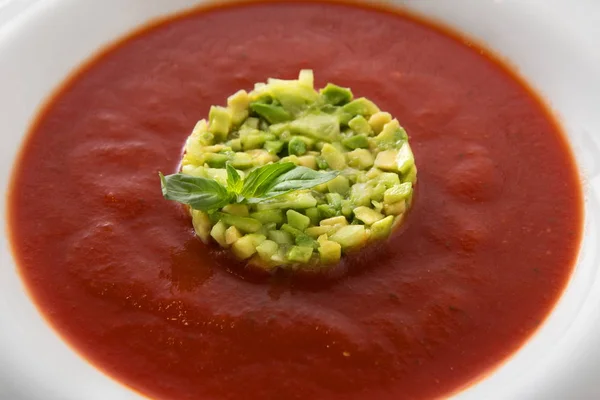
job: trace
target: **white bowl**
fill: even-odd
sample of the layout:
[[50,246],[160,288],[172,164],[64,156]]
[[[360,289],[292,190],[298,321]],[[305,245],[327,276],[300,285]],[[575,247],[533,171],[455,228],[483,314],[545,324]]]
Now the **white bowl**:
[[[600,147],[600,50],[600,4],[591,0],[568,1],[430,0],[418,2],[397,1],[418,12],[452,26],[485,44],[512,63],[539,91],[559,116],[575,150],[582,173],[586,190],[586,221],[584,242],[579,261],[567,289],[552,313],[540,329],[519,351],[487,377],[456,396],[457,399],[600,399],[600,308],[600,280],[597,275],[600,205],[599,201]],[[0,2],[0,118],[2,129],[0,139],[0,186],[6,190],[14,161],[25,134],[40,105],[72,70],[101,47],[154,18],[178,11],[202,2],[194,0],[109,0],[97,1],[65,0],[21,0],[17,2]],[[0,238],[0,398],[13,400],[40,399],[50,400],[137,399],[141,397],[98,371],[58,337],[31,302],[19,277],[9,247],[7,231]],[[6,210],[6,200],[3,196],[0,203]],[[2,222],[6,227],[6,218],[3,212]]]

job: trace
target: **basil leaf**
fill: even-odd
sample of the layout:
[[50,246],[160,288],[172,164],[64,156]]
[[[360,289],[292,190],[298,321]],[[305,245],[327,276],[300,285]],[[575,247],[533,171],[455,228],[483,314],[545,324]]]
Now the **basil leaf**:
[[159,173],[162,189],[163,196],[168,200],[176,201],[190,206],[194,209],[205,211],[210,211],[221,208],[230,202],[230,196],[226,188],[214,180],[200,177],[195,177],[183,174],[176,174],[165,176],[161,173]]
[[246,198],[261,197],[271,185],[278,177],[292,170],[297,166],[290,162],[284,162],[282,163],[275,163],[266,165],[256,169],[253,171],[246,177],[240,194]]
[[242,181],[240,176],[235,168],[228,163],[226,164],[227,176],[227,188],[231,193],[239,194],[242,188]]
[[299,190],[310,189],[314,187],[327,182],[333,179],[339,175],[339,171],[320,172],[304,167],[298,166],[293,169],[279,176],[271,182],[262,195],[248,200],[251,203],[255,203],[294,191]]

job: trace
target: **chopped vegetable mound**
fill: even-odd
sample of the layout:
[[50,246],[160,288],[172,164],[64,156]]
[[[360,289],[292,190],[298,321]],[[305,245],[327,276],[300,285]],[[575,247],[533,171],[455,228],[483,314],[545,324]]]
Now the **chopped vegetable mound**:
[[226,107],[211,106],[208,119],[199,121],[186,142],[181,173],[161,178],[165,198],[189,204],[196,234],[206,243],[214,242],[255,267],[270,271],[279,268],[298,270],[322,270],[338,263],[344,254],[361,248],[372,241],[386,239],[402,221],[411,204],[417,171],[407,134],[398,121],[365,97],[355,98],[351,90],[330,83],[319,91],[315,90],[312,70],[302,70],[297,80],[269,79],[267,83],[257,83],[251,93],[241,90],[228,98]]

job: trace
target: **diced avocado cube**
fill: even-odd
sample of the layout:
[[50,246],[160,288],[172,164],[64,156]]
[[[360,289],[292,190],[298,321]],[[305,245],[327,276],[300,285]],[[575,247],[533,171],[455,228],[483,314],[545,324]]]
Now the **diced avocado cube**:
[[337,106],[339,105],[343,105],[353,100],[353,95],[350,89],[341,87],[333,84],[329,83],[326,87],[320,90],[320,93],[323,97],[326,103]]
[[235,215],[224,213],[218,213],[217,217],[226,224],[236,226],[240,231],[250,233],[256,232],[261,229],[262,225],[258,220],[248,217],[243,217]]
[[267,239],[264,235],[256,234],[247,234],[236,241],[232,245],[232,250],[235,255],[240,259],[248,259],[257,252],[256,248]]
[[271,258],[276,254],[279,249],[279,245],[275,242],[271,240],[265,240],[256,247],[256,249],[261,259],[266,262],[271,261]]
[[283,211],[280,209],[271,209],[267,210],[257,211],[251,214],[251,217],[259,221],[263,224],[273,223],[277,224],[281,224],[284,220]]
[[193,226],[196,234],[204,243],[209,243],[210,237],[210,232],[212,227],[212,223],[207,213],[197,210],[191,210]]
[[372,189],[371,196],[371,201],[377,201],[379,202],[383,200],[385,191],[387,190],[387,186],[383,183],[379,182]]
[[413,185],[416,183],[417,179],[417,169],[415,165],[413,165],[413,167],[409,169],[409,170],[403,177],[403,182],[409,182],[413,184]]
[[374,165],[378,168],[385,171],[398,171],[398,166],[397,162],[398,150],[385,150],[378,153],[375,160]]
[[344,225],[348,225],[348,222],[344,216],[336,216],[338,217],[327,218],[329,219],[324,219],[320,221],[320,226],[325,226]]
[[411,195],[412,191],[412,185],[409,181],[401,184],[393,186],[386,190],[384,194],[384,202],[387,204],[391,204],[403,200],[407,198]]
[[293,121],[288,124],[288,128],[292,134],[304,135],[328,142],[331,142],[338,139],[340,132],[339,122],[336,116],[325,114],[308,114]]
[[263,224],[262,228],[256,233],[260,233],[263,234],[267,236],[270,231],[278,229],[277,228],[277,224],[275,223],[265,223],[267,224]]
[[305,155],[298,158],[298,165],[315,170],[317,170],[317,166],[316,157],[313,155]]
[[239,230],[234,226],[230,226],[225,232],[225,241],[227,245],[231,245],[243,236]]
[[245,90],[240,90],[229,97],[227,101],[228,107],[232,113],[232,121],[233,125],[238,126],[248,117],[248,107],[250,100],[248,94]]
[[354,116],[358,115],[365,116],[370,116],[380,111],[378,107],[372,102],[366,98],[362,97],[354,100],[347,104],[343,106],[343,110],[348,113]]
[[414,156],[410,146],[408,142],[404,142],[402,146],[398,152],[396,160],[397,170],[402,174],[406,173],[409,169],[413,167],[415,163]]
[[288,252],[286,256],[287,260],[291,262],[307,263],[310,259],[313,253],[313,247],[293,246]]
[[221,221],[219,221],[213,226],[211,231],[210,234],[217,243],[222,247],[227,247],[228,245],[225,238],[225,233],[227,229],[227,226]]
[[244,217],[248,217],[249,215],[249,210],[247,205],[243,204],[228,204],[222,208],[222,211],[226,213],[238,216]]
[[298,81],[300,84],[310,88],[314,88],[314,75],[313,70],[309,69],[301,69],[299,73]]
[[264,145],[267,140],[267,133],[257,130],[251,130],[249,131],[244,131],[240,132],[240,137],[243,150],[248,151],[246,150],[260,149]]
[[388,188],[389,188],[395,185],[399,185],[401,183],[399,177],[397,173],[386,172],[381,174],[380,174],[378,178],[376,179],[381,183],[382,183]]
[[384,112],[377,112],[369,118],[368,122],[375,134],[379,134],[383,129],[384,126],[391,121],[392,121],[392,117],[390,113]]
[[281,162],[290,162],[296,164],[294,165],[299,165],[299,158],[295,155],[290,155],[286,157],[282,157]]
[[249,117],[251,118],[247,118],[242,125],[242,128],[249,129],[258,129],[260,121],[259,118]]
[[310,192],[306,192],[296,191],[270,200],[266,200],[256,205],[258,210],[264,210],[276,208],[284,209],[288,208],[297,209],[303,209],[315,207],[318,202]]
[[278,100],[286,111],[292,114],[296,114],[304,110],[307,106],[316,102],[319,97],[318,93],[313,88],[308,85],[300,83],[300,81],[296,80],[269,79],[266,88],[273,97]]
[[403,214],[406,210],[406,202],[407,201],[403,200],[398,202],[390,204],[384,204],[383,210],[386,215],[398,215]]
[[324,218],[326,219],[341,215],[341,207],[337,208],[331,205],[327,204],[322,204],[317,206],[317,208],[319,212],[320,218]]
[[287,223],[297,229],[302,231],[306,229],[310,224],[310,219],[309,217],[298,212],[294,210],[288,210],[286,213]]
[[279,230],[271,230],[273,231],[269,231],[268,235],[269,239],[279,244],[280,245],[289,245],[294,243],[294,239],[292,235],[288,232]]
[[331,144],[327,143],[322,147],[321,154],[323,158],[327,163],[330,168],[336,170],[342,170],[346,168],[346,163],[345,159],[344,154]]
[[205,168],[204,170],[206,178],[210,178],[215,180],[223,185],[226,185],[227,175],[227,173],[225,169],[219,168]]
[[353,210],[355,217],[359,220],[363,222],[367,225],[371,225],[376,222],[384,218],[382,214],[372,209],[367,207],[362,206],[356,208]]
[[230,160],[228,156],[224,154],[214,153],[207,153],[205,154],[204,155],[204,162],[210,166],[210,167],[217,168],[221,168],[225,167],[226,162]]
[[342,214],[343,215],[348,218],[352,215],[353,210],[353,206],[352,202],[348,199],[343,199],[342,202],[341,210]]
[[339,230],[329,237],[330,240],[339,243],[344,250],[349,249],[356,247],[362,246],[366,241],[367,237],[364,225],[348,225],[340,228]]
[[394,221],[394,216],[390,215],[376,222],[371,225],[371,229],[370,240],[379,240],[387,238],[391,234]]
[[217,106],[211,106],[209,113],[209,125],[208,130],[220,141],[226,140],[228,134],[231,128],[232,124],[232,115],[231,110],[223,107]]
[[270,104],[258,103],[254,103],[250,104],[250,110],[254,113],[258,115],[263,118],[271,124],[281,123],[292,120],[293,116],[285,110],[283,107]]
[[327,193],[326,196],[327,203],[337,209],[341,209],[341,205],[343,199],[341,195],[337,193]]
[[246,151],[251,156],[254,166],[262,166],[267,164],[271,162],[275,162],[279,159],[275,154],[271,154],[267,151],[263,149],[257,149],[253,150]]
[[372,169],[368,170],[365,176],[368,179],[366,180],[370,180],[378,178],[382,173],[382,171],[376,168],[370,168]]
[[369,150],[363,149],[357,149],[347,153],[346,156],[348,160],[348,165],[353,168],[364,170],[371,168],[374,164],[374,160],[373,156]]
[[265,150],[266,150],[271,154],[278,154],[283,148],[285,144],[283,141],[276,140],[272,140],[270,141],[266,141],[264,145]]
[[323,226],[315,226],[307,228],[305,231],[306,234],[314,238],[317,238],[322,235],[327,234],[328,234],[334,231],[334,226],[330,225],[325,225]]
[[242,150],[241,141],[241,139],[237,138],[236,139],[232,139],[227,142],[227,144],[234,152],[238,152]]
[[350,194],[350,199],[355,206],[364,206],[368,207],[370,205],[372,188],[367,184],[357,183],[351,187]]
[[235,168],[240,169],[247,169],[251,167],[252,167],[253,163],[252,158],[249,154],[240,152],[236,152],[233,157],[231,161],[231,165]]
[[207,146],[203,147],[203,152],[206,153],[218,153],[231,150],[229,147],[223,144],[217,144],[215,145]]
[[288,153],[293,155],[300,156],[306,153],[307,151],[307,147],[305,142],[298,137],[293,137],[288,144]]
[[293,236],[294,236],[294,238],[305,234],[300,230],[290,225],[291,224],[284,223],[281,228],[281,230],[290,234]]
[[306,247],[311,247],[316,249],[318,246],[317,242],[312,238],[306,234],[302,234],[295,237],[295,244],[299,246]]
[[[348,122],[348,126],[355,132],[358,134],[362,134],[368,136],[373,134],[373,131],[367,120],[361,115],[358,115]],[[366,146],[358,146],[354,148],[360,147],[364,148]]]
[[320,257],[320,262],[323,264],[333,264],[339,262],[341,255],[341,245],[336,242],[328,240],[324,240],[319,243],[319,247],[318,249]]
[[349,191],[350,185],[348,178],[342,175],[338,175],[337,177],[327,182],[327,189],[331,192],[339,193],[340,195],[344,195]]
[[314,207],[312,207],[305,210],[305,214],[310,220],[313,225],[318,225],[318,224],[321,219],[320,214],[318,208]]
[[365,149],[369,147],[369,142],[367,136],[363,134],[357,134],[359,135],[354,135],[343,139],[342,144],[352,150],[356,149],[361,148]]
[[374,141],[381,150],[392,149],[397,149],[402,142],[406,141],[408,137],[405,130],[401,127],[398,121],[395,119],[385,125],[382,130],[374,139]]

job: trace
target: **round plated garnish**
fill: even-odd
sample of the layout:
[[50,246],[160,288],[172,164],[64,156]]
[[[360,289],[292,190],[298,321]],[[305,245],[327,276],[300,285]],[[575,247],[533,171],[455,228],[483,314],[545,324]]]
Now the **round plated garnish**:
[[330,267],[340,261],[342,254],[363,248],[368,242],[385,239],[402,223],[411,203],[417,170],[406,132],[397,121],[366,98],[354,98],[351,90],[330,83],[319,91],[315,90],[312,70],[302,70],[297,80],[269,79],[267,83],[258,83],[250,94],[242,89],[228,98],[227,107],[211,106],[208,121],[200,120],[187,140],[180,173],[161,177],[163,196],[190,206],[195,232],[205,244],[214,241],[222,247],[231,249],[235,256],[265,270],[273,270],[279,267],[297,270],[317,270]]

